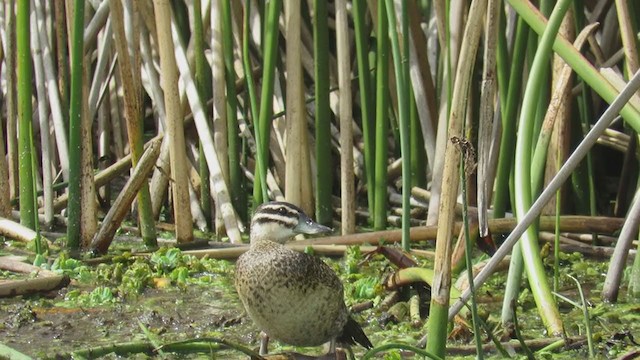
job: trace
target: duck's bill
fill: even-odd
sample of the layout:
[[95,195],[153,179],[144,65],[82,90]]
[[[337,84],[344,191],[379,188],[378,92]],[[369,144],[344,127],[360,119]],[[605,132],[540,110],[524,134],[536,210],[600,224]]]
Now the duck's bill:
[[308,217],[305,216],[300,218],[297,226],[293,229],[295,233],[308,234],[321,234],[332,233],[333,229],[324,225],[317,223]]

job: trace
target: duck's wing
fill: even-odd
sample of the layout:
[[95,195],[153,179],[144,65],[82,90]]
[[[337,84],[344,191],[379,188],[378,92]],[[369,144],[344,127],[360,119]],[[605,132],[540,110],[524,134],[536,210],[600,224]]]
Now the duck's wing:
[[344,312],[343,316],[347,318],[341,331],[337,337],[337,341],[343,344],[355,345],[357,343],[368,349],[373,348],[373,345],[358,323],[349,315],[343,298],[343,285],[342,283],[331,267],[318,258],[307,254],[299,253],[302,258],[308,258],[303,261],[308,261],[307,272],[307,278],[312,279],[316,282],[318,287],[328,287],[331,289],[336,289],[336,296],[339,296],[339,300],[343,306]]
[[336,292],[336,295],[343,299],[343,284],[332,268],[319,258],[305,253],[295,252],[297,254],[290,259],[292,267],[298,269],[297,274],[299,277],[298,281],[304,282],[310,285],[321,287],[326,287]]

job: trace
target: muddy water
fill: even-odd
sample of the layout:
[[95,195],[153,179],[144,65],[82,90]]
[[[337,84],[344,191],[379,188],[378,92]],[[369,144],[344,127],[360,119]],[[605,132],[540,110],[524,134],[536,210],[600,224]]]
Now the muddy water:
[[202,286],[190,286],[185,289],[157,290],[148,290],[137,299],[114,305],[94,308],[66,308],[53,305],[64,297],[65,291],[53,294],[51,299],[20,298],[8,299],[0,299],[0,337],[2,343],[33,357],[49,357],[91,347],[139,340],[143,341],[148,340],[139,324],[140,322],[163,342],[175,341],[208,336],[223,337],[227,340],[245,344],[256,344],[257,332],[242,311],[242,307],[233,291]]

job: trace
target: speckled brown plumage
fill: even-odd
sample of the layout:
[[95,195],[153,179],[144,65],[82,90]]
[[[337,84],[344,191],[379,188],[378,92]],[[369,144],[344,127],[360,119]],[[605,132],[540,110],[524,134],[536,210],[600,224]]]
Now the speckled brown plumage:
[[328,266],[320,260],[306,254],[296,252],[278,243],[265,241],[257,244],[239,258],[236,268],[236,288],[248,314],[253,319],[257,326],[271,337],[295,346],[314,346],[323,344],[340,333],[348,318],[348,314],[343,298],[343,287],[339,280]]
[[[273,235],[274,241],[270,240],[268,232],[279,230],[277,225],[267,224],[259,232],[252,230],[251,245],[249,250],[238,259],[236,266],[235,285],[240,298],[248,314],[258,327],[270,337],[291,345],[300,346],[317,346],[336,338],[340,341],[352,344],[356,341],[366,347],[372,347],[371,343],[357,323],[351,319],[344,301],[342,284],[332,269],[321,260],[312,256],[292,250],[283,245],[285,236]],[[278,213],[273,210],[273,214],[285,214],[284,210]],[[262,209],[263,215],[271,210]],[[258,224],[255,214],[253,224]],[[263,216],[260,222],[266,223]],[[352,333],[344,333],[345,329]],[[278,224],[276,219],[273,224]]]

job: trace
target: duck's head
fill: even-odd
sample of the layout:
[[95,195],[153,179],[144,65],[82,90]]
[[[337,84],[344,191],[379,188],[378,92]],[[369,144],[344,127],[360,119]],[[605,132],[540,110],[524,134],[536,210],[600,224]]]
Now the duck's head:
[[256,209],[251,222],[251,242],[253,243],[262,240],[268,240],[281,243],[285,243],[297,234],[318,234],[331,232],[333,229],[315,222],[310,218],[298,207],[292,204],[285,202],[274,201],[262,204]]

